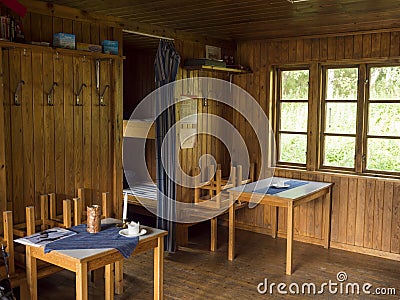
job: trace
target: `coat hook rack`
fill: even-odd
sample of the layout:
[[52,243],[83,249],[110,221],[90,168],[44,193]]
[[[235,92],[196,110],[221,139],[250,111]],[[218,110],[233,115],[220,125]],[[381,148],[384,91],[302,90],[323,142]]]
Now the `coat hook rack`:
[[47,102],[48,106],[54,106],[53,96],[55,87],[58,86],[57,82],[53,82],[53,83],[48,93],[47,94]]
[[21,101],[20,103],[18,95],[20,89],[22,88],[20,87],[26,83],[22,80],[21,79],[18,83],[14,93],[14,104],[15,106],[19,106],[21,105]]
[[88,86],[84,83],[83,82],[77,94],[76,95],[76,101],[75,105],[78,106],[82,106],[83,104],[82,102],[81,104],[80,97],[84,87],[86,87]]
[[106,106],[105,101],[104,103],[104,98],[105,92],[106,92],[109,87],[110,89],[110,85],[107,84],[104,88],[102,93],[100,95],[100,106]]

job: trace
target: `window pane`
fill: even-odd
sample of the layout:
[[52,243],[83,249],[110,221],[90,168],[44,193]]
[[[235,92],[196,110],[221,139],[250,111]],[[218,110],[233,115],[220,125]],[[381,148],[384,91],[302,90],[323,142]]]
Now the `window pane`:
[[371,103],[369,106],[369,123],[368,134],[375,135],[396,136],[400,136],[400,104],[396,104],[392,103],[391,104],[377,103]]
[[308,100],[308,92],[309,70],[292,70],[290,71],[281,71],[281,85],[282,83],[281,92],[281,100]]
[[296,163],[305,164],[306,162],[307,140],[307,135],[291,134],[280,134],[280,154],[279,161],[284,162]]
[[391,100],[400,99],[400,66],[394,66],[392,67],[375,67],[370,69],[370,100]]
[[336,133],[355,134],[356,130],[357,104],[355,103],[327,103],[325,112],[326,114],[325,133]]
[[326,166],[343,167],[354,168],[355,160],[354,162],[355,150],[355,138],[351,137],[333,136],[326,136],[325,139],[324,165]]
[[392,171],[400,171],[400,140],[391,139],[387,139],[369,138],[367,144],[367,169],[371,170]]
[[327,69],[327,83],[326,100],[357,100],[358,68],[341,68],[339,69]]
[[281,102],[280,128],[280,130],[284,131],[307,132],[308,107],[308,103],[304,102]]

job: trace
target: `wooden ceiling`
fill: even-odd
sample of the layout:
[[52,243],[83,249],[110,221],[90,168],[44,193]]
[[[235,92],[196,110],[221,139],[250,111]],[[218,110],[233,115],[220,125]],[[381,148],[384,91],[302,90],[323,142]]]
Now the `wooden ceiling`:
[[110,15],[140,22],[208,36],[212,38],[242,40],[316,35],[334,33],[339,33],[400,27],[400,1],[396,0],[310,0],[293,4],[286,0],[215,0],[201,1],[179,0],[118,0],[45,0],[48,2],[68,6],[103,15]]

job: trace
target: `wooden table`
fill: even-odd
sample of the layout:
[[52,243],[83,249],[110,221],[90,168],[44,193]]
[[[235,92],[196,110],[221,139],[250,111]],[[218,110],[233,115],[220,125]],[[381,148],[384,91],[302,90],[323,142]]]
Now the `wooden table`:
[[280,179],[287,181],[292,179],[274,177],[268,178],[233,188],[229,189],[230,203],[234,203],[229,210],[229,232],[228,259],[233,261],[235,253],[235,206],[237,205],[234,200],[239,200],[239,202],[253,202],[266,205],[270,205],[274,207],[274,216],[272,222],[272,236],[275,238],[277,234],[277,207],[282,207],[287,208],[287,235],[286,274],[291,276],[292,270],[292,264],[294,221],[293,223],[294,208],[302,204],[324,197],[323,226],[324,247],[329,249],[330,243],[330,228],[331,206],[331,188],[334,183],[329,183],[301,180],[307,182],[307,184],[283,191],[273,195],[265,194],[265,192],[259,192],[258,190],[266,189],[271,183],[275,183]]
[[[105,266],[105,299],[110,300],[114,298],[114,281],[116,282],[115,291],[122,294],[123,268],[123,257],[118,250],[113,248],[105,249],[54,250],[45,255],[43,247],[26,246],[27,281],[31,300],[37,300],[37,259],[50,263],[76,273],[76,299],[83,300],[88,299],[88,272]],[[154,248],[154,299],[158,300],[163,299],[163,263],[164,237],[167,233],[167,231],[146,227],[148,232],[146,235],[139,237],[139,242],[132,255],[132,256]],[[117,220],[109,219],[104,219],[101,223],[109,223]]]

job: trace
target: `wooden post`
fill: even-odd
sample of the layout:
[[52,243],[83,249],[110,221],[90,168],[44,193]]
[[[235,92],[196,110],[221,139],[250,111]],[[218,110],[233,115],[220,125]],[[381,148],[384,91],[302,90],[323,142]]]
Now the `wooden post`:
[[26,224],[27,234],[28,236],[34,234],[36,230],[35,227],[35,210],[34,206],[30,206],[26,207]]
[[275,206],[271,206],[272,212],[271,229],[272,231],[271,236],[274,238],[276,238],[277,234],[278,220],[278,208]]
[[78,198],[82,199],[81,200],[81,213],[84,213],[86,210],[86,206],[85,193],[85,189],[83,188],[78,188]]
[[41,219],[42,223],[41,228],[43,230],[47,229],[46,221],[50,218],[48,218],[49,202],[48,195],[41,195],[40,198],[40,202],[41,212],[40,210]]
[[331,192],[332,186],[330,186],[328,192],[325,196],[324,202],[323,223],[324,229],[323,227],[324,237],[324,248],[328,249],[330,246],[330,236],[331,216]]
[[65,200],[63,200],[63,225],[67,228],[71,227],[72,226],[71,215],[71,211],[72,207],[71,200],[67,199]]
[[236,186],[238,186],[242,184],[243,176],[242,165],[237,165],[236,170],[237,175],[236,176],[237,179]]
[[221,207],[221,182],[222,172],[221,170],[217,170],[216,173],[216,207],[219,208]]
[[292,255],[293,251],[292,247],[293,243],[293,225],[294,227],[293,221],[294,209],[292,200],[288,200],[287,217],[287,247],[286,252],[287,250],[286,257],[286,274],[291,276],[292,272]]
[[4,237],[4,238],[7,242],[7,247],[6,251],[7,251],[9,255],[8,259],[9,269],[9,273],[14,275],[15,271],[14,254],[13,232],[13,219],[12,212],[10,211],[4,211],[3,214]]
[[81,212],[82,207],[81,203],[81,199],[79,197],[77,198],[73,198],[74,212],[74,226],[76,226],[82,223],[82,210]]
[[119,261],[116,261],[115,264],[115,292],[118,296],[119,295],[123,293],[123,260]]
[[88,268],[87,263],[82,262],[84,263],[77,264],[76,277],[76,299],[79,300],[87,300],[88,298]]
[[37,262],[36,258],[32,257],[31,252],[31,250],[32,246],[26,246],[26,265],[27,279],[28,291],[30,295],[30,299],[33,300],[37,300]]
[[113,300],[114,298],[114,263],[112,263],[105,266],[105,300]]
[[251,162],[249,172],[249,176],[250,182],[254,182],[255,178],[255,165],[256,164],[252,163]]
[[163,236],[158,238],[158,245],[154,250],[154,300],[162,300],[163,298],[163,265],[164,243],[164,238]]
[[[5,117],[4,108],[4,101],[0,101],[0,159],[0,206],[2,211],[7,211],[7,191],[6,158],[6,146],[5,135],[6,137],[5,128],[5,124],[4,115]],[[2,61],[3,57],[2,49],[0,49],[0,81],[1,79],[0,88],[0,93],[1,97],[5,97],[3,92],[4,88],[2,82],[3,84],[3,65]]]
[[218,220],[217,217],[215,217],[211,219],[211,239],[210,250],[214,252],[218,249],[217,248],[218,226],[217,228],[218,222],[217,224]]
[[108,192],[103,192],[102,195],[102,216],[105,218],[107,218],[111,216],[111,201],[110,196],[112,195]]
[[232,186],[237,186],[237,180],[236,167],[235,167],[231,165],[230,171],[231,183],[234,185]]
[[[207,181],[209,181],[212,187],[215,183],[215,166],[213,165],[209,165],[208,172],[209,170]],[[213,196],[213,191],[211,188],[209,191],[210,198],[214,197]]]
[[57,219],[56,202],[56,194],[54,193],[52,193],[47,196],[49,196],[50,208],[50,218],[51,220],[55,220]]
[[228,248],[228,260],[233,261],[235,254],[235,203],[234,198],[232,193],[230,193],[229,196],[229,206],[230,204],[229,211],[229,221]]
[[195,203],[199,203],[200,201],[200,187],[201,178],[199,177],[200,171],[200,170],[197,166],[195,169],[195,184],[194,197]]

